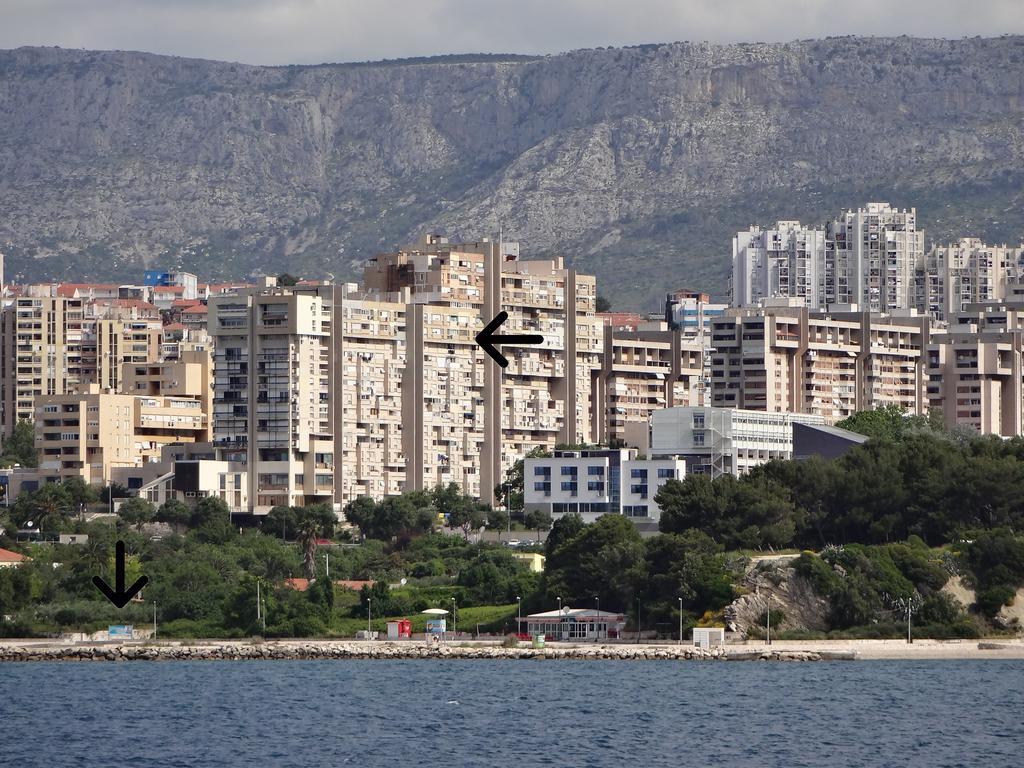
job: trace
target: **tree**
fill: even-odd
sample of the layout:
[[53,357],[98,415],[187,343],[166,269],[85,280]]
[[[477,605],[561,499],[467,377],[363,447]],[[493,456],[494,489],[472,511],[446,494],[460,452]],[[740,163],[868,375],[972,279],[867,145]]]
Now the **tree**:
[[153,520],[156,515],[156,510],[153,504],[147,500],[137,496],[129,499],[121,504],[118,510],[119,517],[126,523],[130,525],[135,525],[138,530],[141,530],[142,525]]
[[75,511],[71,495],[62,483],[46,483],[33,492],[22,492],[10,509],[10,518],[20,527],[24,527],[30,520],[36,529],[42,531],[55,531],[60,530],[66,517]]
[[35,445],[35,436],[32,422],[25,420],[19,420],[13,429],[11,434],[8,438],[4,439],[0,448],[0,465],[7,467],[17,464],[23,467],[34,468],[38,466],[38,457]]
[[220,520],[228,521],[229,509],[225,501],[217,496],[205,496],[192,509],[189,524],[191,528],[197,528],[212,522]]
[[494,508],[488,507],[486,514],[486,527],[491,530],[504,530],[509,526],[510,520],[507,512],[499,508]]
[[98,501],[99,497],[99,491],[93,486],[88,484],[81,478],[77,476],[65,479],[62,483],[70,495],[74,508],[78,510],[83,510],[86,505]]
[[330,508],[325,505],[311,505],[307,507],[292,507],[295,518],[297,531],[296,539],[303,554],[303,565],[308,580],[316,577],[316,562],[317,538],[333,534],[334,516]]
[[837,423],[838,427],[862,434],[874,439],[897,440],[910,430],[932,430],[936,428],[936,422],[928,417],[908,414],[905,410],[894,404],[888,404],[872,410],[859,411]]
[[602,313],[611,311],[612,307],[611,301],[606,297],[602,295],[598,295],[596,301],[596,312]]
[[298,278],[286,272],[278,275],[277,280],[278,285],[285,287],[290,287],[295,286],[298,282]]
[[[494,488],[494,494],[498,504],[506,509],[510,516],[516,511],[522,511],[524,507],[524,459],[519,459],[506,471],[505,480]],[[543,447],[535,447],[528,452],[525,458],[544,458],[550,455]]]
[[162,504],[156,512],[155,519],[159,522],[169,524],[176,532],[187,526],[191,519],[192,511],[185,503],[172,497]]
[[549,530],[552,525],[552,516],[547,510],[539,509],[534,509],[527,514],[524,522],[527,528],[535,530],[539,541],[541,530]]

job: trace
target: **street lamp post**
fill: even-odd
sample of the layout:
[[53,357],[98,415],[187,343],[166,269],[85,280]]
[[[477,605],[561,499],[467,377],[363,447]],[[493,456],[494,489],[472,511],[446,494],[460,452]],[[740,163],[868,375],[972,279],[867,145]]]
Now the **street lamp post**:
[[679,606],[679,635],[678,644],[681,645],[682,643],[683,627],[683,620],[682,616],[683,606],[683,601],[681,597],[678,598]]
[[456,599],[452,596],[451,600],[453,608],[452,609],[452,638],[454,642],[457,636],[457,631],[456,614],[457,606]]
[[768,645],[771,645],[771,615],[770,617],[772,596],[770,594],[767,602],[768,608],[766,613],[767,623],[767,627],[766,636]]
[[598,596],[595,596],[595,601],[597,613],[597,624],[598,628],[597,633],[597,639],[599,640],[601,636],[600,629],[600,625],[602,621],[600,613],[600,600]]
[[517,635],[521,634],[521,597],[517,595],[516,597],[517,605],[517,620],[516,633]]
[[372,637],[371,632],[372,608],[372,599],[368,597],[367,602],[368,614],[367,637],[368,641]]
[[562,638],[562,600],[560,596],[557,597],[558,605],[558,614],[559,618],[558,627],[558,639],[561,640]]
[[152,638],[156,640],[157,634],[157,603],[155,600],[153,603],[153,629]]

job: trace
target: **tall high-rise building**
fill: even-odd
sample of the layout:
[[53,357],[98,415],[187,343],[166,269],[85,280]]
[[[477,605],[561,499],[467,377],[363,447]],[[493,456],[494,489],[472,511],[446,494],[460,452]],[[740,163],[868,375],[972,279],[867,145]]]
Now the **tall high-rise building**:
[[42,295],[18,296],[0,311],[0,405],[3,436],[8,436],[19,420],[33,420],[36,398],[48,395],[62,395],[76,390],[89,380],[83,374],[82,349],[84,310],[82,299]]
[[778,221],[774,227],[765,230],[755,225],[745,232],[740,232],[733,238],[733,305],[738,306],[754,305],[767,298],[790,297],[801,299],[805,305],[813,308],[822,306],[826,300],[825,262],[826,258],[826,234],[824,229],[805,227],[797,221]]
[[[439,483],[458,482],[466,491],[490,500],[506,469],[530,449],[593,441],[593,373],[599,368],[603,341],[602,323],[596,316],[596,284],[594,278],[565,267],[561,260],[520,260],[518,244],[492,240],[454,244],[430,234],[420,244],[370,260],[365,273],[365,287],[380,300],[405,303],[406,337],[402,429],[407,489],[429,488]],[[499,332],[539,334],[545,338],[541,345],[505,348],[508,368],[499,368],[476,344],[475,335],[502,310],[509,316]]]
[[1024,246],[1013,247],[989,245],[976,238],[961,238],[956,242],[934,247],[927,256],[924,283],[925,290],[923,311],[940,320],[948,320],[970,304],[1005,301],[1010,298],[1013,289],[1020,286],[1024,270]]
[[899,210],[884,202],[872,202],[856,210],[848,210],[821,228],[807,227],[796,221],[780,221],[770,230],[754,226],[733,238],[733,305],[739,307],[755,305],[774,298],[798,299],[807,308],[824,310],[835,305],[854,305],[865,311],[884,312],[923,308],[925,287],[924,231],[917,229],[915,209]]
[[847,211],[826,225],[825,285],[824,304],[855,304],[866,311],[885,312],[915,308],[920,305],[920,277],[924,264],[924,231],[916,229],[916,209],[899,210],[884,202],[870,202],[865,207]]
[[332,401],[333,378],[332,321],[333,286],[325,284],[286,288],[250,289],[210,298],[210,334],[215,342],[214,367],[214,439],[227,460],[246,464],[249,486],[247,496],[257,513],[266,513],[276,505],[297,506],[334,501],[334,443]]

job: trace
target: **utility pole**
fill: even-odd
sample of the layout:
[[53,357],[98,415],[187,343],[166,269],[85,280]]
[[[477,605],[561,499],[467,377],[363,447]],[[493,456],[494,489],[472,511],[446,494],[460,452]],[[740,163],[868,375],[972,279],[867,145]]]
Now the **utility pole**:
[[770,614],[771,610],[771,595],[769,595],[767,602],[768,607],[766,612],[767,626],[767,631],[766,635],[767,639],[767,644],[771,646],[771,618]]
[[153,607],[153,630],[152,637],[154,640],[157,636],[157,604],[154,600]]
[[325,552],[326,572],[326,578],[328,579],[330,578],[329,563],[329,552]]
[[368,640],[371,639],[371,631],[372,609],[372,599],[368,597],[367,604],[368,614],[367,637]]

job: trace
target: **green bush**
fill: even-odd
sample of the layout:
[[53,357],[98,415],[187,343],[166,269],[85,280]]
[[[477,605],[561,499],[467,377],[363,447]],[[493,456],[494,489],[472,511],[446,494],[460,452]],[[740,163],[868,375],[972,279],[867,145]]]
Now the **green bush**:
[[976,596],[977,606],[981,613],[991,618],[997,614],[1003,606],[1009,603],[1015,595],[1016,590],[1011,587],[1004,585],[996,585],[978,592]]

